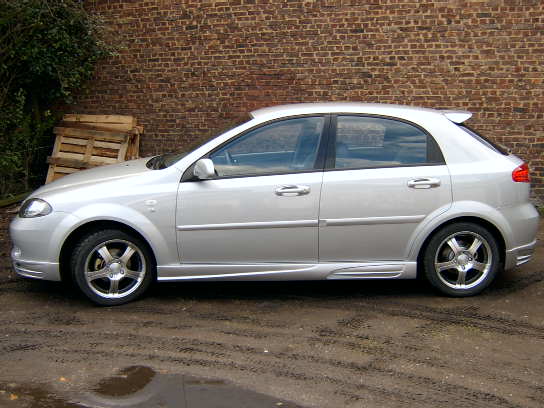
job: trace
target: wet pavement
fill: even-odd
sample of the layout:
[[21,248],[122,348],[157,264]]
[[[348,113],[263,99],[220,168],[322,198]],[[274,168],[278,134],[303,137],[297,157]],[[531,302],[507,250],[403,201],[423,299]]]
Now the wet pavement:
[[[71,288],[59,284],[14,278],[8,268],[5,230],[0,230],[1,252],[0,267],[0,407],[64,407],[89,406],[97,401],[105,407],[160,406],[192,407],[209,401],[211,407],[243,407],[246,402],[252,407],[296,406],[330,408],[454,407],[459,408],[539,408],[544,407],[544,248],[540,240],[535,261],[501,275],[488,291],[476,297],[460,299],[438,296],[424,284],[418,281],[198,283],[157,284],[144,299],[115,308],[96,308]],[[133,400],[149,390],[158,391],[145,402]]]

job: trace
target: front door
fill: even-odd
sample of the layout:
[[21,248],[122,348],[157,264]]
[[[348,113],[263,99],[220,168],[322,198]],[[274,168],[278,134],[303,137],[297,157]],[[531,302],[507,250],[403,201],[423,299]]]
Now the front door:
[[336,140],[333,136],[326,170],[324,174],[320,214],[319,257],[322,262],[341,261],[400,261],[405,260],[413,233],[421,222],[448,209],[452,202],[450,175],[439,148],[432,136],[413,124],[386,118],[367,116],[340,116],[332,120]]
[[327,119],[323,115],[286,119],[268,124],[244,133],[206,155],[214,162],[217,177],[210,180],[194,180],[182,182],[179,186],[176,224],[181,263],[218,264],[291,262],[318,263],[318,219],[319,201],[323,176],[320,144]]

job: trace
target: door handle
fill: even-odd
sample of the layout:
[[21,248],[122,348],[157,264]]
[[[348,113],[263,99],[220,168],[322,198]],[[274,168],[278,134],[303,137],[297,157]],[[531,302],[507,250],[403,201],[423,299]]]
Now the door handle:
[[279,196],[302,195],[304,195],[309,194],[310,190],[310,186],[298,185],[283,185],[275,190],[275,194]]
[[423,178],[419,178],[413,179],[408,181],[407,185],[412,188],[419,189],[427,189],[437,187],[441,185],[441,180],[437,178],[431,178],[421,177]]

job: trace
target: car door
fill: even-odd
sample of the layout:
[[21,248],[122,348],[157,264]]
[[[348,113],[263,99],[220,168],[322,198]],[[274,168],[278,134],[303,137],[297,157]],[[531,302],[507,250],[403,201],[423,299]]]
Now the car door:
[[190,180],[181,183],[179,189],[176,221],[179,251],[182,263],[219,263],[232,264],[285,262],[318,263],[318,212],[323,173],[325,145],[322,141],[328,118],[324,116],[310,116],[285,119],[265,124],[238,136],[211,152],[206,157],[213,161],[217,176],[209,180]]
[[395,119],[369,116],[341,115],[333,118],[331,139],[323,183],[320,213],[319,244],[319,256],[321,262],[340,261],[361,261],[404,260],[407,255],[411,237],[418,225],[427,218],[447,210],[452,202],[450,175],[439,148],[433,137],[416,125]]

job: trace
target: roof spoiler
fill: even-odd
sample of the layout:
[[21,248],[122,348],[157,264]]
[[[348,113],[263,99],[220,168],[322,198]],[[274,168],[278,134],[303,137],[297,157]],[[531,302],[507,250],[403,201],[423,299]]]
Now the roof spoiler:
[[469,119],[472,115],[472,113],[467,111],[455,110],[442,110],[441,113],[445,116],[451,121],[457,124],[463,123],[465,121]]

